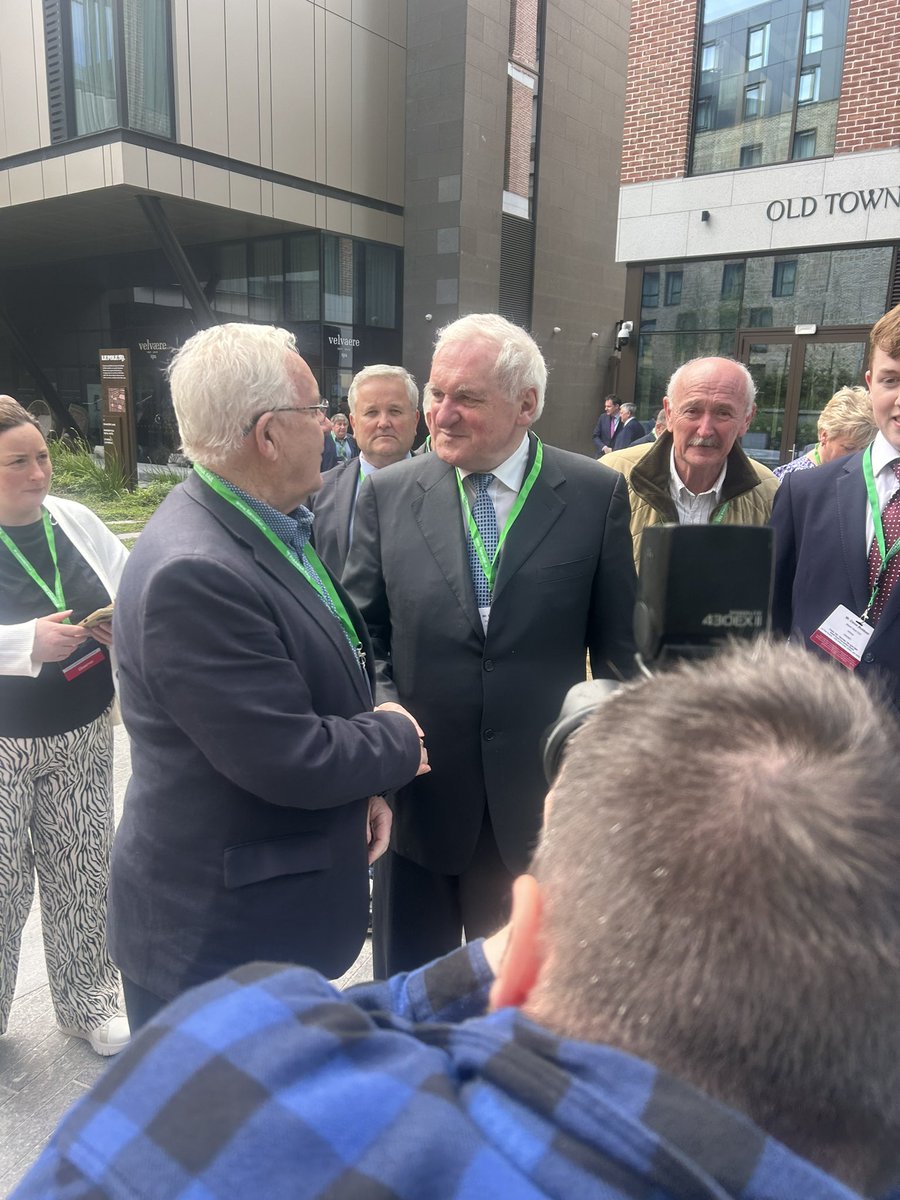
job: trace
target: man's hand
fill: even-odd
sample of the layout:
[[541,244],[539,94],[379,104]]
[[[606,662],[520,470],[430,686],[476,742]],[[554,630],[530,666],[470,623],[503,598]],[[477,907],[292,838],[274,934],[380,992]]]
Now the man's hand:
[[71,609],[36,620],[34,638],[31,656],[35,662],[60,662],[69,657],[79,645],[90,636],[88,631],[77,625],[64,624],[67,617],[71,616]]
[[421,744],[420,764],[415,777],[430,772],[431,768],[428,764],[428,756],[424,741],[424,732],[415,719],[403,706],[395,702],[385,702],[375,707],[374,711],[395,712],[404,716],[413,723]]
[[89,634],[92,637],[99,643],[106,646],[111,646],[113,641],[113,631],[111,622],[101,622],[90,627]]
[[368,803],[367,827],[368,863],[370,867],[388,848],[392,823],[392,812],[383,796],[379,795],[370,796]]

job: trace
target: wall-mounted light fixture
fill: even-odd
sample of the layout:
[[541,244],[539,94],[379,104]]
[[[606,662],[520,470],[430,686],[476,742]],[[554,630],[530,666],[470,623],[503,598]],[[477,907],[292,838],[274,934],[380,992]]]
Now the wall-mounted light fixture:
[[561,327],[557,326],[554,326],[552,330],[553,335],[557,335],[561,333],[562,332]]
[[701,222],[710,222],[710,212],[707,210],[701,210]]
[[431,322],[433,318],[431,313],[426,313],[424,318],[426,322]]
[[592,332],[590,336],[591,341],[592,340],[596,340],[599,336],[598,332]]

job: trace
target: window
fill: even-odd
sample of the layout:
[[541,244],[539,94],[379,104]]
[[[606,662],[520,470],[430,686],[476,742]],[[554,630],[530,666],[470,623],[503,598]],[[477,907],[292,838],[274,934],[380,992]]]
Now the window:
[[712,127],[711,116],[711,100],[707,97],[702,97],[697,100],[695,123],[695,128],[699,131],[707,131]]
[[762,116],[765,102],[765,83],[758,83],[745,88],[744,93],[743,114],[744,120],[755,120]]
[[718,43],[712,42],[703,44],[701,52],[701,72],[707,72],[716,70],[718,65]]
[[740,262],[724,263],[723,267],[721,289],[721,300],[739,301],[742,295],[744,278],[744,263]]
[[761,69],[768,64],[770,25],[767,23],[750,29],[748,33],[747,48],[747,72]]
[[794,136],[792,154],[792,160],[799,160],[814,157],[816,153],[816,129],[797,131]]
[[172,71],[169,0],[44,0],[51,141],[57,142],[114,128],[129,128],[165,138],[173,138]]
[[354,264],[353,243],[351,238],[326,235],[324,239],[324,321],[345,324],[352,324],[354,320]]
[[659,271],[645,271],[643,275],[642,290],[642,308],[653,308],[658,307],[659,303],[660,285],[660,276]]
[[799,78],[798,93],[798,106],[819,101],[821,70],[820,66],[802,71]]
[[784,298],[793,296],[795,290],[797,270],[797,260],[778,261],[774,265],[772,292],[773,297]]
[[807,10],[805,25],[804,44],[804,55],[819,54],[823,50],[824,40],[824,7],[812,7]]
[[397,251],[392,247],[373,244],[365,244],[365,295],[366,307],[365,324],[381,328],[397,328]]
[[665,295],[665,304],[670,306],[673,305],[680,305],[682,296],[683,278],[683,270],[670,270],[666,272]]
[[752,167],[761,165],[762,161],[762,143],[745,145],[740,148],[740,157],[739,164],[741,168]]

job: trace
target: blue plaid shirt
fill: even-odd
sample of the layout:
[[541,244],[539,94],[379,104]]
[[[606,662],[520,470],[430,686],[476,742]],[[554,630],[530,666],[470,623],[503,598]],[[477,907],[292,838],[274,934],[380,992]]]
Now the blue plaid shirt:
[[182,996],[158,1016],[66,1117],[12,1200],[164,1200],[283,1200],[326,1196],[333,1200],[367,1199],[530,1200],[543,1197],[608,1200],[851,1200],[856,1195],[767,1136],[747,1119],[638,1059],[605,1046],[557,1039],[510,1008],[483,1016],[491,974],[478,942],[413,973],[341,993],[311,970],[266,964],[251,965]]

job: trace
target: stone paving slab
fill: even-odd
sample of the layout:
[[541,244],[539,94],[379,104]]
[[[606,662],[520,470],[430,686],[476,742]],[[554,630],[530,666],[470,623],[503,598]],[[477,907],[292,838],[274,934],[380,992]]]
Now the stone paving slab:
[[[24,932],[16,991],[7,1036],[0,1038],[0,1196],[7,1196],[38,1155],[64,1112],[85,1092],[102,1073],[109,1061],[95,1054],[84,1040],[63,1035],[57,1029],[48,987],[41,940],[37,897]],[[115,730],[115,784],[117,820],[120,813],[130,769],[128,741],[121,725]],[[368,940],[357,961],[338,983],[343,986],[371,978],[371,946]]]

